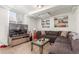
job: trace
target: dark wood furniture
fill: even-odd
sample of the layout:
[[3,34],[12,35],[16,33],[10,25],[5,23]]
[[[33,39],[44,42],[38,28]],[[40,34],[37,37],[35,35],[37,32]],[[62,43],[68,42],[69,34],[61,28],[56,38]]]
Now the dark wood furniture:
[[[43,46],[47,44],[49,41],[50,40],[45,38],[45,40],[43,41],[38,40],[36,41],[32,41],[31,44],[31,51],[33,51],[33,45],[35,45],[39,47],[40,53],[41,55],[43,52]],[[41,39],[42,39],[42,38],[41,37]]]

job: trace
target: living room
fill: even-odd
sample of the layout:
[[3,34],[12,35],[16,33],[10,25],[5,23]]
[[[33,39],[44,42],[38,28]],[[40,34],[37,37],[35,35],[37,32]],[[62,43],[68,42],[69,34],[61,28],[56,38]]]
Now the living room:
[[[11,54],[18,54],[16,53],[22,54],[37,54],[41,53],[46,54],[75,54],[79,53],[79,48],[78,43],[79,36],[78,32],[79,33],[78,29],[79,30],[78,26],[79,18],[79,6],[75,5],[1,5],[0,8],[0,28],[1,26],[0,32],[1,30],[0,35],[1,35],[0,38],[0,46],[3,46],[0,49],[1,50],[0,53],[6,54],[4,53]],[[43,43],[39,44],[34,42],[33,40],[35,40],[39,42],[40,43],[42,39]],[[64,41],[64,39],[66,40],[68,41]],[[15,32],[15,29],[17,31]],[[17,33],[18,34],[14,34],[16,33]],[[18,37],[13,37],[16,36]],[[33,37],[34,36],[36,37]],[[60,47],[62,48],[59,48]],[[15,51],[16,49],[16,52]],[[23,50],[25,51],[22,51]]]

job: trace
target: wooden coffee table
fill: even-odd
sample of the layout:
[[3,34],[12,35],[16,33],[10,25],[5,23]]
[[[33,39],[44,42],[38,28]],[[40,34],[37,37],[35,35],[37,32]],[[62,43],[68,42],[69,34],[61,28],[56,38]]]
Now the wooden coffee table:
[[[49,42],[49,38],[48,40],[46,37],[44,41],[36,40],[38,41],[31,41],[31,51],[33,51],[33,45],[35,45],[39,47],[40,53],[41,55],[43,52],[43,46],[47,44]],[[42,38],[41,37],[41,39],[42,39]]]

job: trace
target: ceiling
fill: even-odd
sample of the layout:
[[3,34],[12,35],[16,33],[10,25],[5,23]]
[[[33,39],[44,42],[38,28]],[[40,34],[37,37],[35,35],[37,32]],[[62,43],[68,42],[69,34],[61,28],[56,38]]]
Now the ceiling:
[[34,12],[30,13],[31,18],[32,17],[40,17],[45,18],[43,17],[53,16],[64,13],[71,12],[73,7],[75,6],[72,5],[57,5],[55,6],[51,6],[51,7],[37,12],[33,13]]
[[35,5],[3,5],[1,6],[15,12],[25,14],[27,13],[28,15],[28,13],[36,11],[50,6],[51,5],[45,5],[41,8],[35,7]]
[[4,7],[10,10],[10,11],[14,11],[14,12],[23,14],[28,13],[33,10],[35,9],[31,6],[33,5],[4,5],[6,6],[2,6]]
[[61,6],[57,6],[55,7],[50,9],[50,11],[46,11],[51,15],[54,16],[60,14],[70,12],[72,12],[72,8],[75,6],[72,5],[59,5]]
[[[74,5],[44,5],[42,8],[35,7],[35,5],[2,5],[5,8],[9,9],[9,10],[16,12],[16,13],[21,13],[21,14],[28,14],[29,16],[31,16],[31,17],[44,17],[44,16],[47,17],[47,16],[51,16],[51,15],[54,16],[60,14],[61,13],[71,12],[72,11],[72,9],[74,7]],[[41,16],[40,15],[41,15]],[[43,15],[43,16],[42,16]]]

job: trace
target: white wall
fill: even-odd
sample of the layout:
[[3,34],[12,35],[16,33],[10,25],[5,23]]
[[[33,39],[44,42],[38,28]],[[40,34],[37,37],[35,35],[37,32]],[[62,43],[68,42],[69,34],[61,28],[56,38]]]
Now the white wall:
[[[74,31],[75,26],[74,25],[75,20],[73,19],[72,18],[72,13],[70,11],[69,13],[65,13],[54,16],[47,18],[45,19],[50,19],[50,28],[42,28],[41,23],[41,19],[38,19],[38,23],[37,26],[38,24],[37,29],[40,30],[45,30],[50,31],[48,30],[53,31]],[[54,25],[54,17],[61,16],[65,16],[63,15],[68,15],[69,19],[68,20],[68,27],[66,28],[55,28]]]
[[7,45],[8,43],[8,24],[9,26],[8,21],[9,21],[8,18],[8,10],[1,8],[0,9],[0,44],[3,44]]
[[72,30],[73,32],[77,32],[77,13],[78,15],[77,8],[75,7],[73,7],[72,11],[71,15],[72,13],[72,21],[73,19],[72,25],[73,29]]
[[28,25],[28,29],[29,31],[33,31],[34,28],[38,29],[37,28],[37,20],[29,17],[26,15],[25,14],[23,24],[27,24]]
[[16,13],[16,17],[17,23],[22,24],[24,20],[24,15],[20,13]]
[[79,5],[75,11],[75,15],[74,19],[78,21],[76,21],[76,26],[75,30],[78,34],[79,32]]

